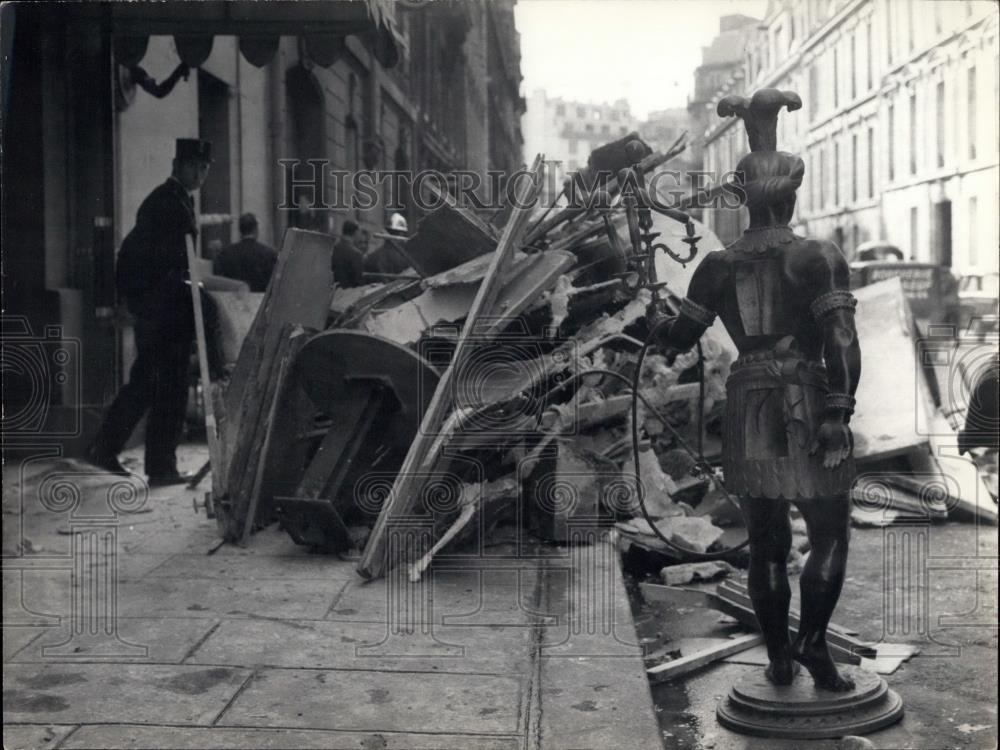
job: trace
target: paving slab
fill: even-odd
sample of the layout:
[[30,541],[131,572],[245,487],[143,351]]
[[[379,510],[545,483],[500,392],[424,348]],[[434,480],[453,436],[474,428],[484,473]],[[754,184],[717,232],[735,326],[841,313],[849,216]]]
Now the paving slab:
[[3,646],[3,661],[6,662],[12,658],[27,645],[47,631],[49,628],[31,627],[4,626],[2,630]]
[[119,587],[119,614],[124,617],[240,617],[259,616],[286,619],[322,619],[339,595],[345,584],[342,580],[318,581],[232,579],[164,578],[147,577],[138,582],[124,582]]
[[505,676],[317,670],[263,670],[257,673],[219,720],[226,725],[331,729],[370,732],[386,731],[431,732],[446,734],[467,733],[472,726],[478,734],[518,734],[524,685],[521,679]]
[[426,621],[444,625],[475,625],[526,626],[531,624],[536,613],[535,570],[504,570],[492,571],[472,570],[461,572],[450,570],[440,574],[432,567],[418,582],[412,583],[397,577],[367,582],[357,580],[349,582],[328,615],[328,619],[387,622],[391,611],[397,621],[418,616]]
[[570,748],[577,750],[603,750],[607,748],[659,748],[661,743],[644,668],[640,658],[634,654],[631,658],[543,658],[540,665],[539,691],[541,696],[540,747],[555,750]]
[[448,734],[424,734],[387,732],[343,732],[324,730],[279,729],[158,727],[103,725],[82,726],[59,747],[68,750],[87,750],[98,747],[119,748],[130,750],[416,750],[519,750],[523,745],[522,737],[507,737]]
[[322,581],[353,581],[359,579],[352,564],[334,557],[308,554],[304,551],[300,554],[272,555],[268,556],[254,555],[230,555],[178,554],[165,559],[162,564],[149,571],[147,575],[154,578],[215,579],[223,580],[236,579],[279,579],[285,581],[317,580]]
[[[140,661],[150,663],[180,663],[210,633],[220,624],[218,620],[202,618],[130,618],[118,617],[115,632],[104,634],[100,640],[93,642],[78,638],[73,650],[75,657],[82,661]],[[67,642],[72,635],[68,620],[66,626],[51,630],[17,653],[12,662],[50,662],[55,658],[44,650]],[[108,651],[108,647],[115,636],[122,641],[122,647]]]
[[226,667],[168,666],[139,664],[47,663],[12,664],[5,664],[3,704],[5,722],[20,723],[55,720],[59,723],[108,722],[145,723],[210,724],[223,710],[250,675],[250,671]]
[[50,750],[59,746],[60,742],[76,728],[72,725],[13,725],[5,724],[3,730],[3,744],[4,750]]
[[520,674],[527,672],[530,653],[531,629],[526,627],[476,627],[444,626],[420,628],[410,632],[390,631],[389,623],[241,620],[227,620],[187,659],[186,663],[297,668],[466,673]]

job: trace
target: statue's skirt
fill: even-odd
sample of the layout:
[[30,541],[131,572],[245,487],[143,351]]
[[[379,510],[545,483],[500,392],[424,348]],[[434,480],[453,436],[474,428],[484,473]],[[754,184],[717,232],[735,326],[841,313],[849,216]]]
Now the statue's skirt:
[[796,355],[782,357],[771,351],[743,355],[734,363],[727,384],[727,402],[723,454],[725,486],[729,492],[743,497],[795,500],[807,500],[845,494],[849,491],[856,473],[853,457],[832,469],[823,468],[823,450],[810,454],[823,417],[828,386],[824,366],[819,362],[808,361]]

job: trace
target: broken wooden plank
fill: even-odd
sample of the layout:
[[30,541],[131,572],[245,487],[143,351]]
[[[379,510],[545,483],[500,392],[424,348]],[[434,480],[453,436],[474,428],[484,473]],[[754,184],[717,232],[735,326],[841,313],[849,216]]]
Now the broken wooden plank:
[[[274,464],[275,459],[269,456],[270,436],[277,420],[284,423],[286,415],[279,415],[277,405],[282,395],[289,363],[308,337],[304,330],[286,323],[280,329],[273,352],[261,364],[259,379],[254,381],[247,390],[245,405],[241,415],[241,431],[233,448],[227,481],[227,494],[216,499],[217,521],[221,533],[227,541],[243,541],[257,518],[261,490],[268,471]],[[287,446],[286,435],[276,443],[283,451]]]
[[[542,238],[553,229],[563,223],[571,220],[588,212],[588,206],[586,204],[579,206],[568,206],[549,218],[545,219],[532,229],[525,238],[525,245],[532,245]],[[684,151],[686,147],[682,144],[677,143],[665,153],[656,152],[642,159],[639,165],[639,169],[643,174],[647,173],[660,166]],[[612,195],[618,190],[618,181],[616,177],[611,179],[605,184],[604,189]]]
[[[749,627],[758,628],[756,616],[748,596],[733,589],[725,590],[726,585],[734,582],[728,581],[718,586],[716,591],[691,589],[648,583],[640,583],[640,589],[647,600],[669,603],[682,606],[705,606],[727,614]],[[869,644],[847,635],[840,628],[832,624],[828,627],[827,640],[835,660],[844,663],[859,664],[862,657],[873,658],[876,654],[875,648]],[[799,613],[795,608],[789,608],[789,632],[792,639],[798,634]]]
[[449,367],[439,381],[433,397],[422,419],[420,431],[411,445],[391,492],[383,506],[358,565],[358,572],[369,578],[379,577],[388,566],[397,562],[387,560],[387,535],[392,519],[408,515],[408,511],[420,500],[420,489],[426,482],[436,457],[431,451],[451,410],[454,381],[471,346],[475,344],[473,335],[481,315],[493,308],[500,290],[498,281],[504,273],[511,255],[519,246],[530,211],[537,200],[543,177],[543,162],[540,154],[532,164],[531,173],[535,179],[521,182],[518,188],[513,210],[495,250],[489,271],[482,281],[468,315]]
[[224,422],[220,423],[220,461],[213,471],[213,494],[217,499],[228,495],[227,485],[232,457],[242,431],[244,416],[251,416],[262,406],[248,401],[248,395],[253,385],[262,380],[273,361],[285,323],[322,330],[325,326],[333,291],[331,261],[333,238],[328,235],[297,229],[288,229],[285,234],[282,245],[270,282],[241,348],[224,396]]
[[[401,344],[413,344],[420,340],[421,336],[436,325],[456,322],[467,316],[475,299],[478,287],[487,269],[482,259],[478,258],[426,281],[427,289],[420,295],[394,308],[372,315],[361,324],[364,330]],[[545,291],[552,287],[560,275],[574,263],[574,256],[566,252],[549,252],[542,254],[528,255],[517,253],[503,283],[495,304],[483,317],[490,319],[490,325],[476,329],[476,336],[480,338],[493,335],[507,322],[518,316]]]
[[273,386],[273,395],[268,409],[263,441],[260,451],[260,459],[252,468],[253,480],[242,531],[239,541],[240,545],[245,545],[253,529],[261,499],[262,488],[267,471],[268,461],[271,457],[272,438],[279,429],[278,411],[287,382],[287,377],[292,359],[305,340],[306,333],[300,328],[292,332],[289,337],[289,345],[282,354]]
[[212,396],[212,388],[208,360],[208,354],[204,318],[201,295],[201,284],[198,259],[196,255],[193,237],[188,233],[185,237],[196,336],[197,352],[205,415],[205,423],[210,462],[213,466],[218,466],[221,459],[217,429],[217,425]]
[[691,654],[647,669],[647,677],[654,683],[667,681],[688,674],[704,667],[714,662],[747,650],[763,643],[763,636],[757,632],[743,635],[719,644],[707,647]]

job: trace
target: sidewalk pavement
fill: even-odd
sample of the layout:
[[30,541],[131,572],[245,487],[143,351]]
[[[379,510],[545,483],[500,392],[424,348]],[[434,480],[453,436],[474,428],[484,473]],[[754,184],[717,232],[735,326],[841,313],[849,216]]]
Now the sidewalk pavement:
[[[246,549],[227,545],[208,555],[217,542],[215,523],[191,505],[208,488],[150,490],[144,503],[142,484],[100,474],[72,460],[46,458],[10,462],[4,471],[4,745],[8,748],[389,748],[436,749],[661,747],[661,740],[616,553],[603,530],[581,529],[579,545],[541,548],[512,538],[472,556],[442,555],[415,585],[398,575],[366,584],[354,572],[353,561],[308,553],[273,526],[253,536]],[[205,451],[188,450],[184,470],[197,469]]]

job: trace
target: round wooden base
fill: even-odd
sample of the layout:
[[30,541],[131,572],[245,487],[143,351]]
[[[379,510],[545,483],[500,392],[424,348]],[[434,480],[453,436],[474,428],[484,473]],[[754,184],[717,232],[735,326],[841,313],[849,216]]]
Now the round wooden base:
[[866,734],[899,721],[904,713],[901,698],[876,674],[853,667],[837,665],[855,680],[854,691],[839,693],[816,688],[807,671],[803,668],[789,686],[774,686],[764,675],[763,670],[756,670],[740,680],[718,706],[717,719],[722,726],[739,733],[765,737],[795,739],[817,739]]

